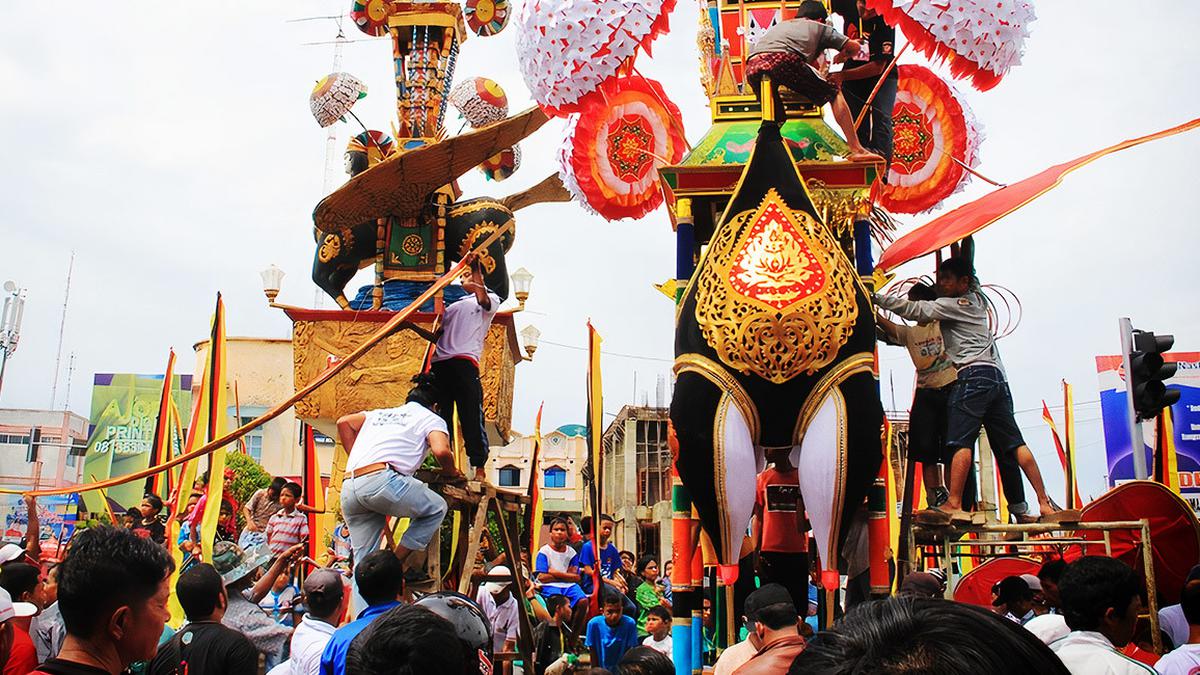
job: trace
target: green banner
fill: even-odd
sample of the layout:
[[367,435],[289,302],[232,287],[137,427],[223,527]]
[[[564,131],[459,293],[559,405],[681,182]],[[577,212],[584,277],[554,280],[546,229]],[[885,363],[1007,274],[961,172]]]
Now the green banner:
[[[87,483],[130,474],[148,467],[164,375],[150,375],[97,373],[94,380],[90,421],[92,426],[85,455],[82,482]],[[126,508],[140,505],[144,490],[144,480],[137,480],[106,490],[107,497],[113,502]],[[190,414],[192,377],[188,375],[174,375],[172,393],[185,425]],[[95,513],[106,513],[106,507],[98,490],[82,493],[87,509]],[[173,441],[172,456],[179,452],[178,439]]]

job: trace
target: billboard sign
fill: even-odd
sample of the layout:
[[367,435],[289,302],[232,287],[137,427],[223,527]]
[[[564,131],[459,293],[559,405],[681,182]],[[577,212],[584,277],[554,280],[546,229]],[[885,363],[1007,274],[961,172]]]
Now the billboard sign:
[[[1179,482],[1182,495],[1200,514],[1200,352],[1164,353],[1164,361],[1178,363],[1177,375],[1166,381],[1167,386],[1180,392],[1180,400],[1172,407]],[[1133,452],[1127,419],[1128,406],[1127,402],[1122,357],[1118,355],[1096,357],[1099,380],[1107,463],[1108,483],[1112,486],[1134,479]],[[1146,467],[1153,468],[1153,447],[1155,436],[1155,421],[1143,422],[1143,438],[1145,442]]]

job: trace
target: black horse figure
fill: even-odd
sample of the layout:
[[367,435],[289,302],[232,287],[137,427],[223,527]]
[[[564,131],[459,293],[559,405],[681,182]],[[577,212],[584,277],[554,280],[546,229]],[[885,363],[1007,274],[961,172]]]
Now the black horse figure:
[[[677,469],[723,565],[735,565],[755,500],[756,475],[764,466],[764,448],[789,448],[824,569],[836,569],[839,544],[851,515],[860,507],[880,465],[883,415],[873,363],[875,328],[871,302],[851,262],[819,217],[774,122],[763,122],[746,169],[683,296],[677,317],[675,370],[677,378],[669,413],[678,443]],[[724,578],[736,577],[736,569],[725,568]]]

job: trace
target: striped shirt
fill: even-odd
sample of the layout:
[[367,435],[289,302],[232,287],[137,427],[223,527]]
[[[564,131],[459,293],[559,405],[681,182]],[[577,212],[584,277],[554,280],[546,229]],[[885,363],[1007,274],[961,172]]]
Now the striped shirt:
[[293,510],[290,514],[281,509],[268,521],[266,533],[268,546],[273,554],[279,555],[309,536],[308,520],[306,515],[297,510]]

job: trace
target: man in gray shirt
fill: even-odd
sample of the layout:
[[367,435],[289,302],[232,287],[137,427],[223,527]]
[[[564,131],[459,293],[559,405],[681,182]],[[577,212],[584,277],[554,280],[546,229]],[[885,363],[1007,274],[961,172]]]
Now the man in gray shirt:
[[[841,59],[858,54],[861,44],[849,39],[824,22],[828,19],[828,12],[819,0],[805,0],[798,9],[797,17],[774,26],[751,45],[746,63],[746,81],[756,96],[761,96],[760,85],[763,76],[769,76],[776,89],[780,84],[819,107],[831,102],[831,112],[846,138],[850,151],[849,158],[853,160],[873,160],[882,161],[882,157],[868,151],[859,141],[849,108],[837,85],[824,79],[812,65],[828,49],[839,50]],[[781,98],[774,91],[776,120],[782,120],[784,113]]]
[[940,320],[946,351],[959,374],[950,392],[946,441],[953,455],[950,467],[949,498],[942,507],[928,509],[920,515],[927,522],[970,522],[970,515],[962,511],[962,494],[971,463],[972,451],[981,426],[986,429],[993,451],[998,456],[1013,454],[1037,495],[1042,522],[1062,522],[1078,518],[1078,512],[1060,509],[1048,496],[1037,462],[1024,440],[1014,418],[1012,397],[997,347],[989,324],[987,302],[981,290],[972,265],[966,257],[954,257],[941,262],[937,277],[938,299],[921,301],[875,294],[874,301],[880,307],[919,323]]

